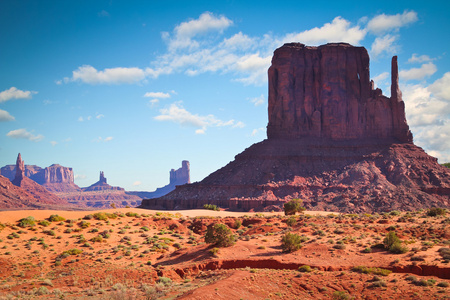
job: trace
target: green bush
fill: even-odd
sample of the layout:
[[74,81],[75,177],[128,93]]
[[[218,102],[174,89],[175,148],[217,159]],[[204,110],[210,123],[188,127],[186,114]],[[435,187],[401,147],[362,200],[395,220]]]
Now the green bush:
[[302,208],[302,201],[299,199],[295,198],[290,201],[284,204],[284,207],[285,215],[294,215],[298,212],[300,213],[306,210],[303,206]]
[[37,223],[40,225],[46,227],[50,225],[50,222],[46,220],[42,220]]
[[83,252],[83,250],[74,248],[72,249],[70,249],[65,251],[60,255],[63,255],[67,253],[67,254],[72,255],[77,255]]
[[108,220],[108,217],[106,213],[102,212],[97,212],[99,213],[94,213],[93,216],[93,218],[97,220],[101,220],[105,221]]
[[427,216],[433,216],[431,217],[438,216],[442,216],[446,214],[446,209],[436,207],[434,208],[430,208],[427,212]]
[[235,219],[234,226],[235,229],[239,229],[242,225],[242,221],[238,219]]
[[292,216],[288,218],[286,222],[287,225],[291,227],[296,225],[297,223],[297,219],[293,216]]
[[298,269],[299,272],[312,272],[312,268],[308,265],[302,265],[304,266],[300,266]]
[[28,227],[36,226],[35,225],[35,218],[31,216],[24,218],[19,220],[19,222],[18,226],[23,228]]
[[58,215],[52,215],[47,219],[51,222],[58,222],[67,220],[65,218]]
[[282,245],[281,245],[283,252],[289,252],[287,253],[293,252],[299,250],[302,246],[302,241],[303,241],[302,237],[297,234],[295,234],[288,232],[282,238]]
[[220,211],[220,208],[218,206],[211,204],[204,204],[203,207],[205,209],[216,211]]
[[334,300],[345,300],[350,299],[348,294],[344,291],[335,291],[334,293],[333,291],[332,298]]
[[352,271],[365,274],[372,274],[377,275],[388,276],[392,271],[385,269],[373,267],[357,266],[352,268]]
[[227,247],[233,245],[235,242],[235,238],[231,231],[226,225],[222,224],[216,224],[208,226],[207,231],[205,237],[205,242],[210,244],[214,244],[219,247]]

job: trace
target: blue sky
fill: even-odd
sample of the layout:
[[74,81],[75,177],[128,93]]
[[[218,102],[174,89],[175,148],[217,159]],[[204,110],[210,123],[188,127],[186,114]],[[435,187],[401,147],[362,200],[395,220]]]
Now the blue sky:
[[318,45],[330,42],[345,42],[366,47],[371,57],[371,76],[379,87],[389,96],[390,75],[390,60],[393,55],[399,56],[400,81],[406,107],[407,118],[416,143],[442,162],[450,162],[450,67],[448,31],[450,27],[450,3],[446,1],[371,1],[363,3],[351,1],[178,1],[36,1],[2,0],[0,7],[0,165],[13,164],[19,151],[26,163],[44,167],[57,163],[74,169],[77,184],[83,187],[97,182],[99,171],[104,171],[109,183],[130,190],[153,190],[168,183],[170,168],[180,168],[182,159],[191,161],[191,181],[199,181],[228,162],[250,145],[266,138],[267,112],[267,71],[274,50],[287,42],[301,42],[308,45]]

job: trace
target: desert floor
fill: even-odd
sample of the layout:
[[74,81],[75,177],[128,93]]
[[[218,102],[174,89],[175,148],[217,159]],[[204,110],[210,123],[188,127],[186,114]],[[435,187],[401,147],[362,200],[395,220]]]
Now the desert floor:
[[[342,215],[319,212],[311,212],[289,217],[276,213],[241,213],[201,210],[163,212],[141,209],[117,209],[97,211],[0,211],[0,299],[235,299],[450,299],[450,215],[430,217],[426,211],[407,213],[394,212],[383,214]],[[221,247],[205,243],[206,226],[223,223],[235,237],[236,241],[231,247]],[[383,241],[391,230],[399,237],[405,253],[395,254],[383,248]],[[289,233],[298,235],[302,246],[299,250],[284,253],[281,239]],[[35,218],[34,222],[18,222],[29,216]],[[57,215],[54,220],[49,220],[50,215]]]

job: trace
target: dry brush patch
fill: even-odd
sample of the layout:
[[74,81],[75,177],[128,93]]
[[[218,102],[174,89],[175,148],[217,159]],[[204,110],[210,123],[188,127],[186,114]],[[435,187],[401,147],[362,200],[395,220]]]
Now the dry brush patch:
[[[120,299],[124,294],[139,298],[193,296],[200,292],[233,297],[239,288],[245,293],[255,292],[261,299],[278,298],[330,299],[330,297],[370,297],[378,295],[405,297],[433,295],[437,300],[449,295],[450,275],[449,261],[450,243],[449,219],[447,214],[429,215],[428,211],[412,212],[394,212],[374,215],[360,214],[313,216],[305,214],[290,216],[263,214],[234,217],[185,217],[181,215],[164,212],[151,213],[117,212],[91,213],[75,219],[60,218],[56,215],[43,218],[22,218],[13,223],[0,223],[0,297],[47,298],[63,298],[91,297]],[[222,235],[220,240],[231,241],[226,247],[213,238],[211,244],[205,243],[209,228],[217,228]],[[283,251],[283,240],[286,236],[295,237],[302,246]],[[395,243],[408,251],[389,251]],[[407,280],[408,276],[416,276],[415,280]]]

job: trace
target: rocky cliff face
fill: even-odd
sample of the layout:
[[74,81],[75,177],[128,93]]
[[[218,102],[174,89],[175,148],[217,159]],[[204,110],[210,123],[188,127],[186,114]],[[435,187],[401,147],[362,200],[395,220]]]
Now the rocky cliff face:
[[199,208],[208,203],[215,204],[235,210],[262,210],[282,205],[293,198],[301,198],[308,209],[348,212],[381,212],[395,209],[412,210],[434,206],[450,208],[450,170],[437,164],[437,160],[412,143],[412,136],[405,118],[404,103],[398,85],[397,57],[392,58],[391,73],[392,80],[391,97],[383,96],[381,90],[373,88],[369,72],[369,56],[364,48],[340,43],[313,47],[297,44],[286,44],[275,51],[269,71],[269,122],[267,128],[268,139],[253,145],[235,157],[234,161],[213,173],[200,182],[177,187],[174,191],[160,198],[143,200],[141,207],[174,209]]
[[[34,203],[35,207],[42,205],[56,205],[60,206],[69,204],[66,201],[61,199],[48,191],[43,187],[34,181],[25,176],[25,166],[20,154],[19,152],[16,164],[16,173],[15,177],[12,182],[12,184],[22,189],[27,193],[23,195],[29,199],[26,200],[30,203]],[[20,202],[17,206],[21,207]]]
[[379,89],[374,90],[369,71],[369,57],[365,47],[355,47],[343,43],[326,45],[318,47],[310,47],[297,43],[292,43],[283,46],[275,51],[269,71],[269,122],[267,128],[268,138],[301,138],[308,137],[337,140],[364,139],[368,138],[387,139],[394,138],[402,142],[412,142],[412,137],[405,119],[404,103],[399,92],[397,61],[395,56],[392,61],[392,98],[385,97]]
[[[82,190],[74,183],[74,176],[72,168],[62,166],[58,164],[54,164],[44,169],[34,165],[24,165],[24,175],[39,184],[44,186],[48,190],[52,192],[73,192]],[[0,169],[0,174],[8,178],[13,181],[16,175],[16,165],[8,165]]]

